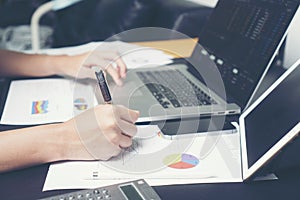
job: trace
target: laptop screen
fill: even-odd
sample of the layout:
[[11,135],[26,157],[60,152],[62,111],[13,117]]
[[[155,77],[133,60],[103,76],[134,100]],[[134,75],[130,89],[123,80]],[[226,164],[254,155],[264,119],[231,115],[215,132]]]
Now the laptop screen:
[[241,117],[244,120],[241,121],[241,133],[243,136],[246,147],[245,151],[246,153],[248,169],[250,168],[260,159],[293,128],[300,122],[300,108],[299,104],[300,100],[300,60],[276,82],[271,87],[268,91],[253,104]]
[[206,49],[219,68],[225,87],[227,94],[243,109],[247,104],[265,70],[275,54],[274,53],[283,39],[287,29],[299,5],[299,0],[219,0],[205,28],[199,37],[200,44]]

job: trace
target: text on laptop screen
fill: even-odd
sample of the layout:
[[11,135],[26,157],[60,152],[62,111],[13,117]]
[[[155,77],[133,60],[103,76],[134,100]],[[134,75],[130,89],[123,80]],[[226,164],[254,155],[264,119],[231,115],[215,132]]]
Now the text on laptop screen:
[[210,18],[209,22],[199,37],[200,42],[216,62],[224,82],[227,93],[243,108],[245,107],[258,82],[280,43],[299,5],[299,0],[220,0]]
[[277,142],[300,121],[300,108],[299,104],[300,100],[300,66],[299,66],[290,74],[258,105],[245,119],[245,128],[247,151],[248,163],[249,168]]

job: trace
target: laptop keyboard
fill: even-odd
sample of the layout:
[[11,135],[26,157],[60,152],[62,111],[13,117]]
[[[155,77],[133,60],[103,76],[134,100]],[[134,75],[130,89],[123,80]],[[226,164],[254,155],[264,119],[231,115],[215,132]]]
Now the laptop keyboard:
[[197,86],[185,77],[180,71],[176,70],[160,70],[158,71],[148,71],[136,72],[141,81],[143,82],[152,94],[164,108],[176,107],[174,108],[183,107],[189,107],[193,106],[206,105],[216,104],[218,103]]

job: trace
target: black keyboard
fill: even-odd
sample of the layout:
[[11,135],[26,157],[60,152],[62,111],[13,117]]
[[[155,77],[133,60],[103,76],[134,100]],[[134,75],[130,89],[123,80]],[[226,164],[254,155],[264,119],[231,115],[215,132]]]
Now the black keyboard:
[[185,77],[180,71],[176,70],[160,70],[158,71],[147,71],[137,72],[138,76],[161,105],[165,108],[176,107],[174,108],[183,107],[217,104],[217,102],[192,82]]

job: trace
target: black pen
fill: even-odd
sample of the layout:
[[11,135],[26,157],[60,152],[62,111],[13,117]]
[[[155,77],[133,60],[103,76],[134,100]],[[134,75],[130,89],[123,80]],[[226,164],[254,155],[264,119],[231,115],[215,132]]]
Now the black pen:
[[112,100],[110,92],[105,78],[104,74],[102,70],[98,71],[100,72],[95,72],[97,80],[98,80],[99,87],[103,97],[105,103],[107,104],[111,104],[112,102]]

